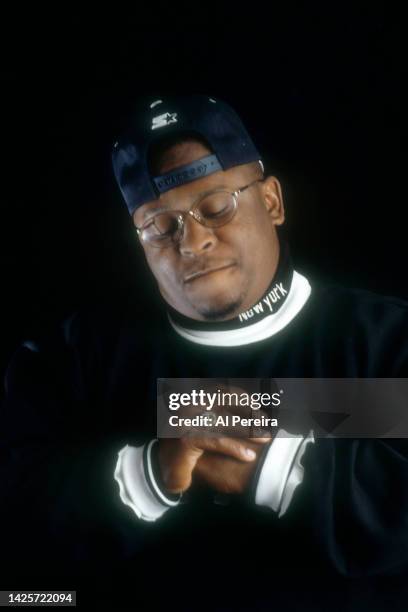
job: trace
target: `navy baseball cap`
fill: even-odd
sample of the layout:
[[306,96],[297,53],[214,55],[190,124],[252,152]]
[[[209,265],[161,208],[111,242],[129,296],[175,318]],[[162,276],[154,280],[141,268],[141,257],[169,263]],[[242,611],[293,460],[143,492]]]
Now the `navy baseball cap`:
[[[232,108],[222,101],[203,95],[174,96],[141,100],[131,119],[130,123],[121,138],[115,143],[112,155],[114,173],[130,214],[143,204],[158,198],[160,194],[179,185],[201,178],[217,171],[260,160],[260,156],[241,120]],[[152,176],[149,169],[148,160],[149,149],[152,144],[168,136],[186,132],[198,134],[208,142],[212,150],[212,154],[160,176]]]

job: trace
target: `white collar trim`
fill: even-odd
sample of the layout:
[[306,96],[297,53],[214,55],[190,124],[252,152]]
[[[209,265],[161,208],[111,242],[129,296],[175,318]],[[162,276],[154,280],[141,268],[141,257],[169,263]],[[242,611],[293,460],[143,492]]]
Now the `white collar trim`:
[[184,328],[177,323],[168,315],[170,323],[177,333],[186,339],[194,343],[210,346],[228,347],[239,346],[250,344],[263,340],[277,333],[290,323],[303,307],[311,294],[311,287],[307,279],[300,274],[294,271],[290,291],[282,307],[274,314],[272,314],[253,324],[245,327],[231,330],[220,331],[195,330]]

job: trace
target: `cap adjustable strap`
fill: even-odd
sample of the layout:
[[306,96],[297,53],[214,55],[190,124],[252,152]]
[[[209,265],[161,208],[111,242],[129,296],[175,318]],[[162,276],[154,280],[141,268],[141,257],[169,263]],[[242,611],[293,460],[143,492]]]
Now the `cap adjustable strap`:
[[159,193],[163,193],[179,185],[190,182],[196,179],[204,177],[223,169],[216,155],[213,154],[202,158],[186,165],[181,166],[171,172],[153,178],[154,183]]

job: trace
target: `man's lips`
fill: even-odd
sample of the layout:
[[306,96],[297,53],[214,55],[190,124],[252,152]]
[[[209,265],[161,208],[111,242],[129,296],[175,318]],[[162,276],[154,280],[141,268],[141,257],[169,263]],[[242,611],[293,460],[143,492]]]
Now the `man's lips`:
[[189,274],[185,276],[184,281],[184,283],[188,283],[202,276],[221,270],[234,266],[235,266],[235,263],[227,263],[222,265],[205,268],[206,269],[196,271]]

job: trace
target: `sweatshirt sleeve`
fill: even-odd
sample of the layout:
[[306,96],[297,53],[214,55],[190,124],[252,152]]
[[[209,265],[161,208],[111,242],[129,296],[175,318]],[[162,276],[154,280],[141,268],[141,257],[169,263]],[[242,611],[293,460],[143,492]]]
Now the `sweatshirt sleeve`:
[[74,353],[58,341],[47,347],[32,344],[20,346],[11,360],[5,376],[5,394],[0,413],[0,507],[2,552],[8,559],[7,568],[11,576],[44,571],[65,574],[71,572],[97,575],[99,569],[106,571],[115,565],[115,560],[132,557],[142,551],[150,535],[147,527],[134,521],[131,510],[120,501],[113,475],[119,451],[126,441],[118,434],[104,431],[102,408],[92,404],[84,391],[84,371]]
[[408,445],[406,439],[340,439],[326,438],[317,440],[308,449],[303,460],[304,470],[304,481],[299,489],[299,494],[289,509],[287,515],[293,511],[308,515],[307,525],[331,566],[345,576],[364,576],[380,574],[394,574],[408,569]]
[[153,464],[152,452],[156,444],[156,440],[152,440],[143,446],[137,447],[127,445],[119,451],[114,477],[119,486],[119,494],[123,503],[131,508],[139,519],[152,522],[157,520],[169,509],[178,505],[181,496],[166,493],[157,481]]
[[302,483],[304,475],[304,469],[301,461],[309,443],[314,443],[314,438],[312,430],[307,436],[289,434],[284,430],[279,430],[266,452],[256,485],[255,494],[255,501],[257,505],[268,507],[278,513],[279,517],[283,516],[289,507],[296,489]]

